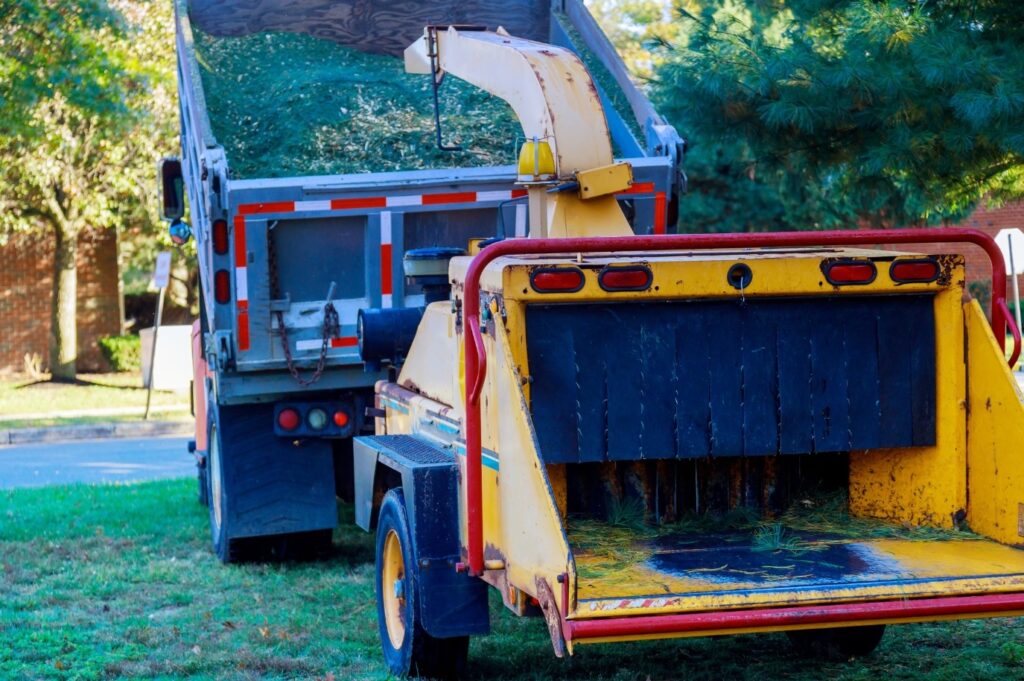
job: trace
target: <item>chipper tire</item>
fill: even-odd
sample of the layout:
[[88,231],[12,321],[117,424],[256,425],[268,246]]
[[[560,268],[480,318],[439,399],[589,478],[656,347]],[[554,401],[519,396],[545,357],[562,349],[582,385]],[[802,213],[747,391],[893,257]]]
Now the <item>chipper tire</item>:
[[386,494],[380,509],[377,529],[376,550],[376,588],[379,631],[384,658],[391,672],[400,677],[424,677],[434,679],[458,679],[464,676],[468,655],[469,637],[437,638],[430,635],[423,628],[419,610],[417,569],[403,494],[400,489],[393,489]]
[[803,655],[834,661],[841,661],[868,655],[875,650],[881,641],[885,630],[885,625],[870,625],[864,626],[788,631],[787,635],[794,648]]

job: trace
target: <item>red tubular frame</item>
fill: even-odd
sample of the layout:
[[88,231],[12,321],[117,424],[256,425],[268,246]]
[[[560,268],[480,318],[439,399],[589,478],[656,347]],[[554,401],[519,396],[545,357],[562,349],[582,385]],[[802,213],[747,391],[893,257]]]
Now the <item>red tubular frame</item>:
[[486,371],[486,358],[480,326],[480,297],[479,280],[486,266],[499,257],[513,255],[604,252],[610,253],[676,250],[700,250],[724,248],[775,248],[930,243],[969,243],[982,247],[992,263],[992,325],[1000,348],[1005,351],[1005,329],[1010,326],[1014,339],[1014,351],[1010,361],[1012,367],[1020,353],[1020,333],[1013,322],[1005,303],[1006,287],[1005,265],[1001,252],[993,239],[982,231],[965,229],[937,229],[923,230],[904,229],[898,230],[701,234],[543,239],[507,239],[488,246],[479,252],[469,266],[464,286],[466,437],[467,455],[467,503],[468,559],[470,575],[482,575],[484,566],[483,549],[481,459],[481,416],[479,399]]
[[784,628],[835,623],[853,624],[870,621],[930,619],[984,614],[997,615],[1024,611],[1024,593],[966,596],[786,607],[751,610],[730,610],[685,614],[672,614],[562,621],[563,636],[571,642],[589,639],[711,632],[722,632],[779,627]]

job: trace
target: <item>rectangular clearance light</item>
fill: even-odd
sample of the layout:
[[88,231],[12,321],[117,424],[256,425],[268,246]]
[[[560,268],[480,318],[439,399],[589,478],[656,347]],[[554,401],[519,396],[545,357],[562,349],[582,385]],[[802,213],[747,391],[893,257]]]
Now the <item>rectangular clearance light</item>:
[[607,267],[602,270],[598,278],[599,284],[604,291],[643,291],[650,288],[653,278],[652,272],[645,266],[625,266],[623,267]]
[[928,283],[937,280],[939,276],[939,265],[934,259],[916,259],[914,260],[895,260],[890,267],[890,278],[894,281],[900,283]]
[[540,268],[531,273],[531,287],[539,293],[569,293],[579,291],[584,286],[584,274],[580,269],[571,267],[560,267],[556,268]]
[[877,271],[874,263],[867,260],[841,260],[826,263],[823,268],[823,272],[827,281],[834,286],[851,285],[868,285],[876,279]]

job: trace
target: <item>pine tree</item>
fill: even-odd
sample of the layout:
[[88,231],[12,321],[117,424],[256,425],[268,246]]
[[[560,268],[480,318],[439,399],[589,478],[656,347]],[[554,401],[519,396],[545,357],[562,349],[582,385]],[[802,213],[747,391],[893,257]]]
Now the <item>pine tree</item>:
[[993,202],[1024,196],[1024,4],[1009,1],[809,0],[714,0],[695,12],[677,10],[689,38],[682,44],[662,46],[669,59],[657,74],[658,101],[693,144],[688,169],[694,191],[683,202],[682,223],[701,229],[837,228],[854,226],[859,220],[881,225],[929,224],[966,215],[983,197]]

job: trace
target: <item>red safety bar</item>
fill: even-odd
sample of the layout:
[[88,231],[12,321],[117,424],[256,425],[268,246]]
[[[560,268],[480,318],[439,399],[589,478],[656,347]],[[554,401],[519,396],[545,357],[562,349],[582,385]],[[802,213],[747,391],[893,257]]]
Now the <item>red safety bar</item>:
[[1014,338],[1014,349],[1010,361],[1012,367],[1020,355],[1020,332],[1012,321],[1005,303],[1006,281],[1004,260],[998,246],[990,236],[977,230],[944,228],[928,230],[870,230],[848,231],[702,234],[543,239],[507,239],[488,246],[480,251],[471,263],[466,276],[464,296],[466,407],[468,564],[470,574],[480,576],[484,568],[483,548],[481,457],[481,416],[479,399],[486,371],[486,357],[480,326],[480,297],[479,280],[486,266],[498,257],[514,255],[605,252],[610,253],[676,250],[700,250],[724,248],[787,248],[792,247],[930,243],[969,243],[982,247],[992,263],[992,325],[1000,348],[1005,351],[1005,331],[1009,326]]
[[798,606],[749,610],[727,610],[711,612],[570,620],[562,619],[562,633],[567,641],[580,641],[588,639],[736,631],[777,627],[784,628],[841,623],[851,625],[861,622],[923,620],[944,617],[1011,614],[1024,611],[1024,593],[997,594],[853,603]]

